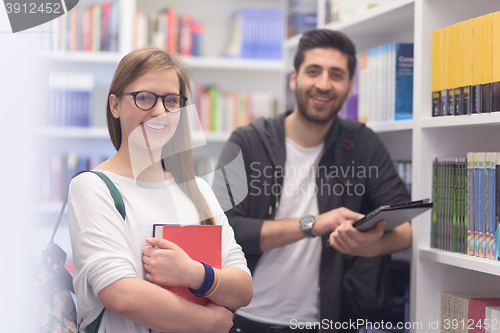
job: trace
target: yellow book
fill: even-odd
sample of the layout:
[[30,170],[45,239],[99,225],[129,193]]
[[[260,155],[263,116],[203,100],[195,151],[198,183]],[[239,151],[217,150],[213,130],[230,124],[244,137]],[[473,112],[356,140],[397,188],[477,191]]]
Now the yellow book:
[[448,63],[447,65],[448,59],[448,45],[449,27],[441,29],[441,85],[440,83],[441,89],[441,106],[440,115],[447,115],[448,103]]
[[432,40],[432,103],[433,105],[432,116],[439,116],[440,106],[441,75],[441,37],[442,29],[433,31]]
[[499,11],[492,14],[492,78],[492,111],[500,111],[500,11]]
[[447,64],[448,68],[447,73],[448,77],[447,79],[448,101],[447,115],[454,115],[454,88],[456,87],[454,84],[454,77],[455,55],[454,43],[455,39],[455,26],[453,25],[448,27],[447,26],[448,31],[447,46]]
[[454,81],[455,111],[455,115],[462,115],[463,93],[463,48],[462,33],[463,23],[461,22],[456,24],[455,25],[455,32],[454,51],[455,56],[454,75]]
[[482,17],[478,17],[473,19],[473,66],[472,71],[473,75],[472,80],[472,103],[473,107],[472,109],[472,113],[481,113],[481,108],[482,102],[481,96],[482,70]]
[[463,106],[462,110],[463,114],[470,114],[472,107],[472,100],[471,95],[472,85],[473,49],[473,45],[472,40],[473,34],[472,30],[473,26],[473,20],[471,19],[466,21],[462,22],[462,26],[463,54],[463,60],[464,64],[463,71],[463,84],[462,82],[463,90]]
[[482,105],[481,109],[482,113],[487,113],[491,112],[492,94],[491,95],[492,75],[492,19],[493,15],[492,13],[482,16],[482,72],[481,85]]

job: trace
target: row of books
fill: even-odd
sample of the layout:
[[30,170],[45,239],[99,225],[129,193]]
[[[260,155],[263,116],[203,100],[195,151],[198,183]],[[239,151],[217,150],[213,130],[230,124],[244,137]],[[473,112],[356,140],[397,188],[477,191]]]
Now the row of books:
[[147,14],[140,12],[136,12],[134,16],[132,43],[132,48],[135,49],[152,45],[160,48],[172,53],[178,53],[183,55],[198,56],[202,55],[201,39],[204,30],[204,26],[201,22],[194,20],[190,15],[178,15],[173,8],[168,8],[156,13]]
[[466,158],[438,158],[433,161],[433,174],[432,195],[434,206],[432,213],[431,247],[499,261],[500,239],[496,234],[500,232],[498,225],[500,221],[500,153],[484,153],[468,153]]
[[273,95],[267,92],[250,92],[250,93],[231,91],[224,91],[216,86],[208,86],[198,85],[196,88],[196,102],[197,112],[200,120],[199,124],[194,125],[194,129],[212,132],[227,132],[244,125],[261,116],[268,117],[276,114],[277,110],[277,101]]
[[455,293],[453,292],[441,292],[440,307],[440,324],[439,326],[441,333],[500,333],[500,294],[491,292],[486,293],[468,292]]
[[442,29],[433,31],[432,46],[432,116],[447,116],[495,112],[500,111],[500,43],[500,11],[460,22]]
[[411,194],[412,182],[412,162],[408,160],[393,160],[393,163],[397,172],[399,176],[403,181],[408,192],[409,193]]
[[359,62],[359,82],[358,119],[362,122],[383,122],[408,119],[412,119],[413,99],[413,44],[392,43],[385,45],[379,46],[360,53],[358,56]]
[[40,203],[45,204],[60,203],[64,198],[71,177],[77,172],[83,170],[92,170],[110,156],[105,157],[93,154],[87,155],[79,155],[73,152],[71,152],[66,154],[49,156],[43,158],[40,163],[41,166],[39,178],[41,180],[40,185]]
[[326,10],[325,13],[325,19],[326,23],[334,22],[339,21],[344,21],[349,19],[354,16],[359,15],[364,12],[383,3],[388,2],[393,0],[352,0],[348,1],[342,0],[326,0],[325,3]]
[[284,33],[283,11],[281,9],[263,8],[243,8],[236,12],[231,19],[230,37],[224,56],[229,57],[258,59],[282,59],[282,45]]
[[300,34],[307,30],[317,28],[317,1],[303,0],[288,0],[287,35],[288,38],[297,34]]
[[55,51],[118,51],[119,47],[119,2],[104,1],[104,2],[91,4],[86,7],[76,6],[66,15],[61,16],[50,23],[51,30],[52,34],[47,34],[48,37],[42,48]]
[[48,108],[45,121],[46,125],[51,126],[81,126],[86,127],[90,125],[91,116],[92,100],[94,85],[94,78],[92,74],[79,72],[50,72],[48,86]]

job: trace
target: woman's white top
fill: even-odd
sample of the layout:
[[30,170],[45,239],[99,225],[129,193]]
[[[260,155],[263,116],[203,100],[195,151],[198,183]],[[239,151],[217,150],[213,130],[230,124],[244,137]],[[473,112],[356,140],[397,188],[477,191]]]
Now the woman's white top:
[[[83,329],[92,322],[104,308],[97,296],[101,290],[120,279],[130,277],[145,279],[145,274],[142,258],[142,248],[148,245],[144,239],[153,235],[153,224],[200,224],[200,219],[194,204],[183,192],[174,179],[156,183],[141,182],[106,171],[99,170],[111,179],[122,196],[126,212],[125,221],[116,208],[110,193],[103,180],[93,173],[83,173],[72,180],[69,191],[68,212],[69,227],[73,253],[73,282],[77,297],[78,321]],[[221,263],[222,267],[237,267],[250,274],[243,252],[235,240],[233,231],[212,190],[203,179],[197,177],[196,181],[210,208],[217,224],[222,226]],[[134,332],[149,333],[149,329],[115,314],[105,310],[99,332]]]

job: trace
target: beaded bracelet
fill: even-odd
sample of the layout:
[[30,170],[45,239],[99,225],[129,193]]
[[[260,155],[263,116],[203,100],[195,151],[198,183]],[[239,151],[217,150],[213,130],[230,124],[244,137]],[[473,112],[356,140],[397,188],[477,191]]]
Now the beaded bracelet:
[[217,269],[214,269],[215,274],[217,278],[217,281],[214,289],[207,295],[205,295],[205,297],[209,297],[215,294],[219,288],[221,283],[220,284],[221,280],[220,275]]
[[206,295],[206,293],[210,290],[213,285],[214,281],[214,270],[211,266],[206,264],[202,262],[200,262],[204,267],[205,271],[205,275],[204,280],[200,288],[196,290],[189,288],[189,291],[198,297],[202,297]]

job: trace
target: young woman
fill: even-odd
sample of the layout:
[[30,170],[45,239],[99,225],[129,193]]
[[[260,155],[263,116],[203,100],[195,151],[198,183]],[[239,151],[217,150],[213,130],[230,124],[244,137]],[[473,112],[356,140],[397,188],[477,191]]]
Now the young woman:
[[[194,175],[190,151],[189,120],[185,108],[189,92],[189,77],[185,68],[175,57],[161,50],[149,48],[131,52],[121,60],[115,73],[108,96],[107,113],[108,130],[117,153],[95,169],[108,176],[118,189],[124,201],[126,212],[125,220],[120,215],[104,182],[95,174],[85,173],[72,180],[69,192],[69,224],[73,250],[75,291],[77,296],[78,318],[82,331],[103,312],[99,332],[147,332],[151,331],[184,332],[228,332],[232,324],[232,313],[226,308],[235,309],[248,304],[252,296],[251,278],[240,246],[235,242],[233,231],[208,184]],[[212,285],[207,285],[207,273],[211,268],[192,260],[180,247],[163,239],[151,238],[154,223],[163,224],[222,224],[222,269],[215,271]],[[209,286],[205,294],[211,302],[206,306],[200,306],[185,300],[157,285],[186,286],[194,290]]]

